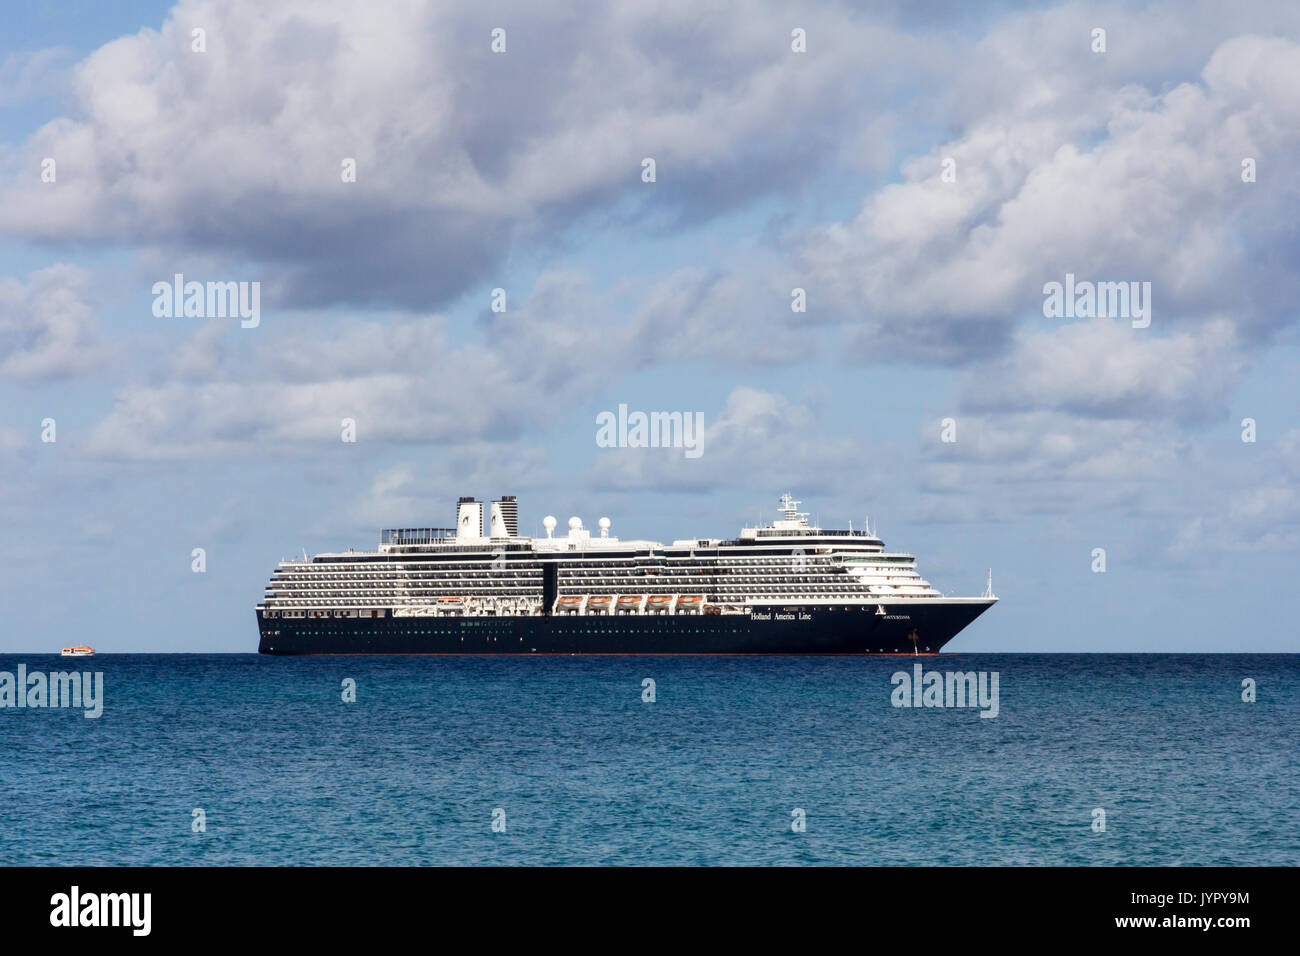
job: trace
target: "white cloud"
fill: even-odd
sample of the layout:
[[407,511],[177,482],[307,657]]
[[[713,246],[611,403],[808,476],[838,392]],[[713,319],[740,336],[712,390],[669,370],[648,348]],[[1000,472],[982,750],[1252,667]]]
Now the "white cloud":
[[[860,450],[850,438],[823,433],[816,394],[796,402],[780,394],[750,387],[733,388],[720,410],[666,408],[641,411],[678,411],[703,414],[704,431],[698,458],[687,457],[683,448],[598,448],[595,462],[586,479],[590,486],[601,489],[698,491],[747,486],[760,474],[765,487],[822,488],[839,476],[849,475],[860,462]],[[593,443],[597,430],[592,426]]]
[[57,265],[30,273],[25,284],[13,278],[0,279],[0,376],[29,381],[64,378],[92,371],[104,363],[112,352],[98,340],[98,324],[88,300],[89,272],[71,265]]
[[71,51],[60,46],[12,53],[0,63],[0,106],[10,106],[36,98],[62,93],[66,87],[66,70],[72,58]]
[[[362,11],[342,0],[265,4],[248,0],[182,0],[161,27],[106,43],[77,66],[73,111],[36,132],[12,159],[0,192],[0,231],[35,239],[78,239],[220,253],[261,264],[262,279],[299,307],[344,302],[434,308],[493,274],[519,237],[545,244],[592,212],[699,221],[760,195],[798,190],[833,157],[846,118],[869,124],[889,109],[878,97],[932,72],[942,40],[912,37],[834,7],[800,13],[814,52],[790,53],[790,17],[776,3],[746,7],[745,15],[693,3],[560,7],[523,3],[499,5],[492,20],[464,4],[420,3]],[[59,162],[58,186],[38,183],[31,171],[44,155]],[[507,53],[489,52],[489,29],[498,22],[507,26]],[[648,155],[659,162],[659,182],[640,183],[641,160]],[[207,31],[207,53],[191,52],[190,30],[198,25]],[[340,182],[341,160],[357,159],[357,182]]]
[[1054,409],[1085,416],[1138,419],[1191,419],[1222,414],[1228,394],[1245,368],[1234,323],[1222,318],[1162,337],[1148,329],[1133,329],[1129,321],[1100,318],[1084,322],[1060,325],[1053,330],[1022,333],[1009,355],[970,372],[964,404],[975,410]]
[[[1042,286],[1071,272],[1084,279],[1152,281],[1156,322],[1189,324],[1228,314],[1252,338],[1266,336],[1293,317],[1300,279],[1279,273],[1260,250],[1286,242],[1300,207],[1300,185],[1281,169],[1300,151],[1300,78],[1295,78],[1300,46],[1287,38],[1249,36],[1223,41],[1206,64],[1199,83],[1185,83],[1159,94],[1131,85],[1111,87],[1084,73],[1052,69],[1035,57],[1052,84],[1022,113],[993,108],[961,136],[904,165],[905,181],[869,196],[854,221],[810,231],[802,253],[810,282],[846,324],[848,344],[863,357],[965,362],[1001,352],[1024,317],[1041,314]],[[1241,159],[1253,155],[1270,173],[1251,185],[1241,182]],[[950,156],[956,160],[957,182],[941,181],[941,161]]]

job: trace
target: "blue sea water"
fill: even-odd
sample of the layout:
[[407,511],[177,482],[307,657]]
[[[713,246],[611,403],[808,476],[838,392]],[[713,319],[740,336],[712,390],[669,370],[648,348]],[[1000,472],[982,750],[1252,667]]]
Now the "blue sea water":
[[[75,661],[37,655],[3,655],[0,671],[98,670],[104,674],[104,714],[89,720],[78,710],[0,708],[0,864],[919,864],[1248,865],[1300,863],[1300,655],[958,655],[935,658],[272,658],[253,655],[103,655]],[[926,669],[999,672],[999,714],[990,720],[974,708],[895,708],[891,675],[919,661]],[[1256,681],[1258,701],[1242,702],[1242,680]],[[356,703],[342,701],[342,681],[355,680]],[[643,679],[655,680],[655,702],[643,702]],[[805,832],[792,830],[795,808],[804,810]],[[193,832],[194,809],[205,815],[206,831]],[[1105,810],[1105,832],[1094,831],[1095,809]],[[504,811],[505,833],[491,827],[496,810]]]

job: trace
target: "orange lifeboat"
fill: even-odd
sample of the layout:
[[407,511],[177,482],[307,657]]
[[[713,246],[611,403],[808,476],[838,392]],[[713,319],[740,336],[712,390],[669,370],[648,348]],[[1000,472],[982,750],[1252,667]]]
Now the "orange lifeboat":
[[649,598],[649,605],[662,606],[671,603],[673,597],[665,595],[654,595]]
[[682,596],[679,600],[679,605],[690,606],[697,606],[702,603],[702,596]]

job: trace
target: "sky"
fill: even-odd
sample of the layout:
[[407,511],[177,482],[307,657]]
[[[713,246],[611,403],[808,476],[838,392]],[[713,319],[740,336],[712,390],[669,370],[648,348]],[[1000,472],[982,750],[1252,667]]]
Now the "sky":
[[[1074,3],[601,3],[57,2],[4,3],[0,64],[0,652],[47,652],[77,642],[108,652],[252,652],[258,643],[254,606],[281,558],[376,544],[380,527],[450,526],[458,496],[518,495],[521,533],[539,533],[543,515],[611,518],[613,534],[629,538],[731,537],[793,493],[822,527],[871,526],[945,594],[979,595],[991,567],[999,604],[950,644],[949,651],[1296,651],[1290,601],[1300,547],[1300,340],[1300,6],[1268,2]],[[597,417],[620,408],[703,416],[701,451],[600,445]],[[259,284],[258,322],[160,309],[155,284],[185,281]],[[1146,316],[1104,307],[1054,314],[1046,290],[1067,278],[1140,290]]]

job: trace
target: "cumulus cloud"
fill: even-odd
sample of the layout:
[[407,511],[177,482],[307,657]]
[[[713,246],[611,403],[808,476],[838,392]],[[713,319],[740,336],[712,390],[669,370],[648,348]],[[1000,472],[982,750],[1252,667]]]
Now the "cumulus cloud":
[[[759,474],[767,487],[790,486],[814,490],[826,487],[837,476],[847,475],[860,463],[860,451],[849,437],[824,433],[816,394],[793,401],[781,394],[751,387],[737,387],[730,392],[720,410],[699,411],[703,415],[704,429],[697,458],[688,457],[683,448],[620,447],[600,449],[586,480],[593,487],[624,491],[641,490],[701,491],[745,485]],[[684,411],[693,416],[697,410],[665,409],[646,409],[642,411]]]
[[100,367],[112,352],[99,341],[98,323],[88,299],[90,275],[86,270],[70,265],[58,265],[30,273],[25,283],[13,278],[0,278],[0,376],[28,381],[64,378],[88,372]]
[[[816,55],[790,52],[791,18],[773,3],[734,10],[682,2],[645,6],[504,4],[489,12],[452,4],[416,3],[366,13],[341,0],[279,4],[182,0],[160,27],[107,43],[77,66],[73,115],[47,123],[13,159],[0,192],[0,231],[43,240],[81,239],[210,251],[261,264],[285,301],[302,307],[344,302],[435,308],[494,273],[518,240],[544,243],[591,214],[657,225],[704,220],[758,196],[798,190],[833,156],[845,118],[865,122],[884,110],[878,97],[926,74],[938,40],[919,40],[832,6],[799,14]],[[58,188],[42,188],[30,172],[44,155],[59,161]],[[508,32],[505,54],[489,51],[490,29],[503,24]],[[641,183],[641,160],[649,155],[659,163],[656,184]],[[341,182],[342,159],[357,159],[357,182]],[[194,27],[206,30],[207,52],[191,52]],[[842,82],[851,67],[858,82]]]
[[10,106],[36,98],[63,92],[66,86],[66,70],[72,60],[72,52],[61,46],[10,53],[0,63],[0,107]]
[[[1266,168],[1300,152],[1300,44],[1279,37],[1248,36],[1222,41],[1197,79],[1161,93],[1130,84],[1115,87],[1082,70],[1047,69],[1042,59],[1022,49],[1051,80],[1033,108],[1009,114],[1004,108],[973,122],[965,134],[904,165],[904,181],[869,196],[854,220],[810,231],[801,253],[811,280],[845,323],[847,344],[863,358],[898,358],[957,363],[986,359],[1012,346],[1013,332],[1026,316],[1041,314],[1042,286],[1071,272],[1084,279],[1151,281],[1157,322],[1188,324],[1226,315],[1251,339],[1264,339],[1293,318],[1300,277],[1279,275],[1263,250],[1287,245],[1300,204],[1300,187],[1290,175],[1244,184],[1240,162],[1251,156]],[[956,160],[956,182],[940,178],[945,158]],[[1085,106],[1078,95],[1085,88],[1091,95]]]
[[[788,16],[775,5],[735,11],[699,4],[471,8],[411,3],[401,19],[339,3],[264,5],[184,0],[161,27],[107,44],[78,66],[73,109],[0,159],[0,231],[31,241],[131,244],[167,275],[171,257],[248,265],[282,306],[392,305],[395,312],[358,319],[315,308],[246,336],[208,324],[143,378],[126,381],[82,448],[97,456],[156,460],[334,453],[342,417],[356,418],[359,437],[408,450],[414,463],[381,473],[356,510],[368,520],[421,510],[465,489],[467,474],[511,484],[490,466],[505,446],[519,451],[521,467],[545,469],[527,437],[632,373],[695,360],[714,373],[806,362],[813,350],[788,343],[824,325],[848,360],[954,365],[962,442],[868,450],[827,428],[819,400],[742,386],[706,414],[705,453],[699,461],[649,448],[599,451],[587,486],[635,491],[725,489],[761,474],[764,486],[855,487],[882,476],[916,493],[914,519],[1000,520],[1083,509],[1150,510],[1196,461],[1194,429],[1219,421],[1242,374],[1295,318],[1299,186],[1286,165],[1300,152],[1299,14],[1243,2],[1227,31],[1217,4],[1149,4],[1137,9],[1069,3],[1000,17],[962,36],[960,8],[943,4],[939,29],[906,14],[881,20],[834,5],[799,13],[811,52],[790,54]],[[762,198],[779,200],[763,234],[737,239],[687,235],[706,255],[675,271],[641,263],[614,289],[597,288],[585,273],[543,269],[532,291],[470,325],[434,313],[522,258],[529,272],[556,248],[691,228]],[[3,371],[32,379],[87,368],[95,333],[73,300],[4,339]],[[1042,318],[1043,285],[1071,272],[1081,279],[1151,281],[1155,305],[1150,330],[1103,318],[1069,323]],[[898,135],[914,152],[889,185],[856,188],[848,212],[790,211],[825,170],[891,169]],[[1282,487],[1258,482],[1233,520],[1251,529],[1250,515],[1291,514]],[[32,164],[46,154],[59,158],[58,185],[36,184]],[[1109,30],[1109,53],[1091,54],[1088,35],[1100,16]],[[507,26],[508,53],[489,53],[489,28]],[[790,312],[791,287],[807,288],[809,312]],[[190,53],[189,30],[208,30],[208,53]],[[640,182],[642,156],[657,158],[659,182]],[[358,182],[340,182],[341,158],[358,159]],[[1257,160],[1258,182],[1241,182],[1242,158]],[[774,235],[783,216],[817,225]],[[956,182],[941,180],[944,159],[955,160]],[[1186,516],[1160,512],[1164,530]],[[844,156],[871,141],[870,158]],[[439,465],[418,457],[436,444]]]
[[1185,563],[1206,564],[1208,551],[1230,555],[1290,551],[1300,548],[1300,495],[1295,488],[1300,475],[1300,428],[1283,432],[1277,439],[1247,443],[1233,435],[1190,464],[1182,481],[1170,486],[1171,493],[1178,495],[1178,506],[1167,508],[1167,521],[1174,529],[1164,541],[1164,553],[1171,559]]
[[965,521],[1019,521],[1036,515],[1141,508],[1145,494],[1178,471],[1187,440],[1182,433],[1133,419],[1099,420],[1050,410],[955,417],[955,441],[944,441],[940,422],[929,423],[920,436],[920,463],[914,482],[916,497],[913,513],[920,519],[942,522]]
[[86,449],[93,455],[114,458],[171,459],[242,457],[265,453],[293,455],[339,443],[343,418],[354,419],[359,441],[457,445],[515,440],[529,427],[544,427],[557,411],[629,369],[620,360],[632,330],[607,327],[605,306],[582,275],[545,272],[530,296],[506,313],[485,318],[479,337],[459,342],[446,316],[398,314],[371,319],[348,318],[249,333],[221,320],[209,320],[173,353],[157,377],[120,386],[112,410],[94,426]]
[[1057,410],[1090,417],[1146,419],[1195,419],[1222,415],[1230,391],[1245,367],[1235,325],[1224,317],[1166,336],[1153,335],[1149,329],[1134,329],[1129,322],[1099,317],[1090,321],[1023,333],[1007,356],[974,370],[969,379],[964,405],[976,411],[1037,409]]

